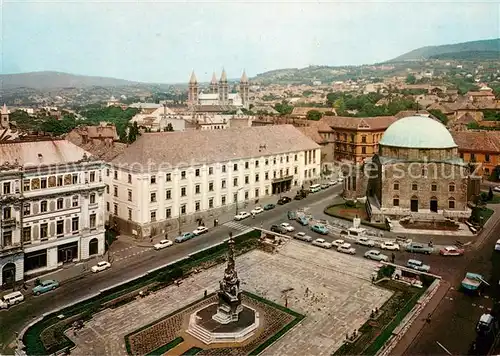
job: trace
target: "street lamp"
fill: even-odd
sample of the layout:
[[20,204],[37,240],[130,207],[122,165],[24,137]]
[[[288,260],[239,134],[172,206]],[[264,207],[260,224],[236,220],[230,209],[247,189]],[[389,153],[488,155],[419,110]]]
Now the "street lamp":
[[178,221],[178,234],[180,235],[182,234],[181,227],[181,222],[182,224],[181,217],[181,209],[179,206]]
[[238,188],[236,192],[236,202],[235,200],[236,208],[236,215],[238,215],[238,195],[239,191],[240,191],[244,188],[242,187],[240,188]]

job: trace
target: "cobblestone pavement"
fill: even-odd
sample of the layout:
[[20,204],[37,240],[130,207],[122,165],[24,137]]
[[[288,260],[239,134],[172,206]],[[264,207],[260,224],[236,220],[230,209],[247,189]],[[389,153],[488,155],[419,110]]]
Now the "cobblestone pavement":
[[[381,306],[391,296],[391,292],[372,285],[370,279],[375,263],[338,254],[333,256],[331,251],[321,249],[294,241],[289,241],[275,255],[256,250],[238,257],[236,261],[237,270],[242,282],[242,288],[282,305],[287,302],[289,308],[307,316],[302,322],[274,344],[264,353],[268,355],[329,355],[342,344],[345,334],[358,328],[365,322],[373,308]],[[126,355],[124,339],[125,335],[170,313],[202,297],[205,290],[212,292],[216,290],[225,266],[220,265],[187,278],[179,287],[172,286],[159,291],[145,298],[140,299],[115,309],[107,309],[96,315],[75,335],[71,329],[67,335],[78,345],[71,353],[77,355],[102,354]]]

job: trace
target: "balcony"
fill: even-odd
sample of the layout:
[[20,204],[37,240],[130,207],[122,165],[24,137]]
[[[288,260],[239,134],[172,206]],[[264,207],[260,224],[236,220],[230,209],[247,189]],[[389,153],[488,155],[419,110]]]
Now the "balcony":
[[0,246],[0,255],[5,255],[18,253],[18,252],[22,251],[22,247],[21,243],[15,243],[13,244],[9,244],[4,246]]
[[2,228],[11,227],[16,225],[16,219],[14,218],[9,218],[7,219],[2,219],[0,223],[0,225]]

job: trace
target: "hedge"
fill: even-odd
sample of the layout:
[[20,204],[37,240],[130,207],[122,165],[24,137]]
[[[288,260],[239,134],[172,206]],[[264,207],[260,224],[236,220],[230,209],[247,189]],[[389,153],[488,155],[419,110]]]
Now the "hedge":
[[[133,291],[141,288],[156,281],[159,276],[165,273],[169,273],[176,269],[186,269],[212,258],[217,255],[221,255],[226,249],[225,243],[221,243],[212,247],[189,256],[174,264],[170,265],[128,282],[110,289],[104,291],[95,296],[85,300],[79,303],[57,311],[47,315],[40,321],[29,327],[23,335],[23,342],[26,348],[26,353],[30,355],[40,355],[51,354],[68,347],[73,347],[74,343],[64,335],[60,335],[60,343],[50,350],[46,350],[41,340],[40,335],[45,329],[56,323],[61,321],[57,316],[62,314],[66,318],[80,314],[82,319],[86,320],[90,319],[93,315],[101,309],[103,304]],[[260,230],[253,230],[247,233],[234,236],[235,243],[237,247],[246,246],[255,241],[260,237]]]
[[181,337],[178,337],[166,344],[153,351],[152,352],[147,354],[147,356],[160,356],[162,355],[171,349],[172,349],[183,342],[185,340]]
[[[330,205],[325,208],[323,212],[324,214],[347,221],[351,222],[353,221],[341,215],[335,214],[328,211],[328,209],[332,208],[332,207],[340,205],[344,205],[344,203],[340,204],[336,204]],[[366,221],[362,221],[361,224],[366,226],[371,227],[382,230],[389,231],[390,231],[386,224],[371,223],[371,222]]]
[[183,352],[182,356],[190,356],[195,355],[202,351],[203,351],[203,349],[196,347],[192,347],[184,353]]

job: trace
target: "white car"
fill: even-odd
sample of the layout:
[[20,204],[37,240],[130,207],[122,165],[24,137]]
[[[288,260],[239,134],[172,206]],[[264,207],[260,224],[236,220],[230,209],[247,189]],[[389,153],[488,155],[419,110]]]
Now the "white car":
[[375,246],[375,242],[374,241],[369,239],[366,237],[359,237],[357,241],[356,242],[357,244],[370,247],[374,247]]
[[332,241],[332,246],[337,247],[338,247],[344,244],[345,242],[345,241],[341,239],[337,239],[337,240]]
[[335,181],[331,180],[333,181],[329,181],[327,184],[331,186],[333,186],[337,184],[339,182]]
[[9,305],[1,299],[0,300],[0,309],[8,309],[9,307]]
[[500,186],[497,186],[492,189],[492,190],[496,192],[500,192]]
[[389,257],[388,256],[383,254],[378,250],[368,250],[364,255],[364,257],[375,261],[383,261],[387,262],[389,261]]
[[339,246],[338,245],[337,251],[340,252],[348,254],[354,255],[356,252],[355,248],[352,247],[350,243],[345,243]]
[[196,228],[193,232],[193,234],[198,235],[200,235],[207,232],[208,230],[208,228],[204,226],[200,226]]
[[167,239],[159,241],[159,243],[155,244],[154,247],[155,250],[160,250],[162,249],[173,245],[173,242]]
[[385,250],[398,251],[400,250],[400,245],[394,242],[385,242],[381,244],[380,248]]
[[258,207],[253,207],[255,208],[251,210],[251,214],[259,214],[263,212],[265,210],[260,206],[256,206]]
[[243,220],[251,216],[251,214],[247,212],[243,212],[245,211],[241,212],[234,217],[234,220],[238,221]]
[[338,177],[338,182],[343,182],[344,181],[344,177]]
[[107,269],[111,267],[111,265],[110,263],[105,261],[100,261],[102,262],[98,262],[97,265],[91,267],[91,271],[94,273],[95,273],[106,270]]
[[293,232],[295,230],[293,226],[288,223],[284,222],[285,223],[281,223],[280,225],[283,230],[287,232]]
[[325,239],[318,238],[312,242],[313,245],[328,249],[330,249],[332,246],[332,244],[324,240]]
[[303,232],[299,232],[292,236],[296,239],[308,242],[310,242],[312,241],[312,237],[308,235],[307,235]]

